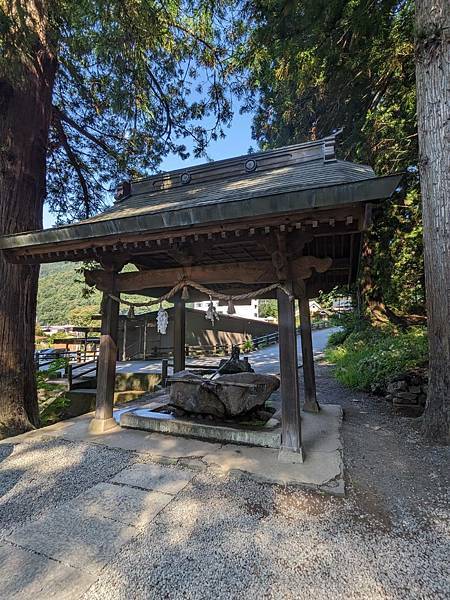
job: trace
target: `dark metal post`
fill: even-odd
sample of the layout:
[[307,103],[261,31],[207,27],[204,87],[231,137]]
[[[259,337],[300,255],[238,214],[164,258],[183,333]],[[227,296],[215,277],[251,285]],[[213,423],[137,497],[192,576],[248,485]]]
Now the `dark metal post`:
[[123,320],[124,326],[123,324],[123,329],[122,350],[122,361],[126,361],[126,354],[127,334],[127,328],[128,316],[125,316]]
[[161,381],[161,383],[162,387],[166,387],[167,383],[168,373],[168,359],[162,359]]
[[143,350],[143,358],[144,362],[146,360],[147,350],[147,322],[145,319],[144,324],[144,331]]
[[87,349],[88,331],[85,331],[84,336],[84,360],[86,363],[87,357]]
[[288,462],[303,462],[301,440],[301,428],[297,357],[297,347],[295,318],[294,299],[289,297],[284,290],[277,289],[278,311],[279,343],[282,411],[282,443],[279,456],[280,460]]

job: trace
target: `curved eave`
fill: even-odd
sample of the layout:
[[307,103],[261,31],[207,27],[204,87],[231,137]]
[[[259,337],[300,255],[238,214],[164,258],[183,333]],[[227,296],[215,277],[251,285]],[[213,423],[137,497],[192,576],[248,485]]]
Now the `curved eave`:
[[90,222],[82,222],[67,226],[0,237],[0,249],[11,254],[25,251],[29,254],[45,253],[47,246],[58,244],[62,248],[67,244],[76,242],[80,248],[89,247],[94,241],[107,243],[109,238],[139,234],[156,234],[160,232],[187,230],[205,226],[273,216],[279,216],[311,211],[317,209],[326,209],[339,208],[357,203],[374,202],[390,198],[401,182],[403,174],[395,174],[386,176],[315,188],[303,189],[281,193],[274,193],[264,196],[253,195],[245,199],[225,201],[185,208],[181,204],[163,211],[120,218]]

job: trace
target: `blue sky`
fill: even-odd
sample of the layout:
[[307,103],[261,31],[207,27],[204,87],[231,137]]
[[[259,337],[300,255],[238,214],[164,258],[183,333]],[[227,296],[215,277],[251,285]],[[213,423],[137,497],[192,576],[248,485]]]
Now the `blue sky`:
[[[235,114],[232,122],[230,128],[225,130],[226,138],[211,143],[207,150],[208,156],[213,160],[218,160],[246,154],[250,147],[257,149],[256,141],[251,139],[251,125],[253,114],[239,114],[238,107],[235,107]],[[169,155],[164,160],[161,166],[162,171],[168,171],[180,168],[186,168],[190,166],[206,162],[205,158],[196,159],[191,157],[183,161],[179,156]],[[44,208],[44,229],[54,225],[55,219],[49,212],[46,206]],[[187,141],[183,141],[188,145]]]

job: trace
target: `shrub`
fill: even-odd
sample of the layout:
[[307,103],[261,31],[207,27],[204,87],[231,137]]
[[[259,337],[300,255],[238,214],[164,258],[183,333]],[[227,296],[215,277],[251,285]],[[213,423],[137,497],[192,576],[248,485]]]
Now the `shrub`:
[[329,336],[328,341],[328,345],[329,347],[333,347],[338,346],[344,343],[349,334],[345,329],[342,329],[342,330],[334,332]]
[[340,327],[340,330],[330,335],[328,341],[328,346],[338,346],[344,343],[347,338],[352,334],[367,329],[368,325],[367,322],[360,319],[353,312],[340,315],[333,315],[331,321],[333,325]]
[[374,385],[382,385],[394,376],[399,375],[416,367],[426,365],[428,354],[427,339],[425,329],[420,327],[414,327],[404,332],[397,332],[391,329],[375,329],[367,326],[348,334],[340,344],[327,346],[325,357],[336,366],[335,373],[336,378],[347,386],[364,390],[368,390]]
[[243,342],[242,347],[243,352],[249,352],[253,351],[254,347],[253,340],[249,338],[250,339],[247,339]]

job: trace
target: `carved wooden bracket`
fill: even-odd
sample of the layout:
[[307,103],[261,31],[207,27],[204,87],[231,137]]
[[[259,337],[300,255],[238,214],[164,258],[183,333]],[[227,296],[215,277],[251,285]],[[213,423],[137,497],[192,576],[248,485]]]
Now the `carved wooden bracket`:
[[333,261],[331,257],[319,258],[312,256],[303,256],[296,259],[291,263],[292,275],[293,279],[306,279],[310,277],[313,269],[319,273],[325,273],[331,266]]

